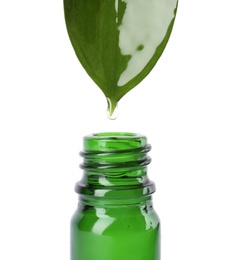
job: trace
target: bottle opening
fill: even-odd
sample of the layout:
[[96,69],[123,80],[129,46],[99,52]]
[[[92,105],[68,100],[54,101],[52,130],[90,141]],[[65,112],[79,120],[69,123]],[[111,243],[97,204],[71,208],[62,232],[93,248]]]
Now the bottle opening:
[[139,134],[124,132],[102,132],[104,133],[99,133],[93,134],[93,136],[102,137],[122,137],[120,138],[126,137],[124,138],[131,136],[131,137],[138,136]]
[[84,150],[87,151],[109,152],[127,150],[141,148],[147,145],[147,138],[144,136],[136,133],[124,132],[103,132],[101,133],[96,133],[84,137]]

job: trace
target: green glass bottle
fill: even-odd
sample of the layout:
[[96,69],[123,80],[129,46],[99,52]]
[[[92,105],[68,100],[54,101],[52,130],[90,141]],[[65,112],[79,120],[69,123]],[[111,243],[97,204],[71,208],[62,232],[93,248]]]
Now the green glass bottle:
[[83,178],[76,185],[76,191],[79,195],[79,205],[71,220],[71,260],[160,260],[160,228],[159,219],[153,208],[151,197],[155,190],[154,182],[150,181],[147,175],[147,166],[150,162],[150,158],[147,154],[150,150],[151,146],[147,143],[146,137],[138,134],[128,133],[100,133],[84,137],[84,151],[80,153],[84,160],[80,167],[84,170]]

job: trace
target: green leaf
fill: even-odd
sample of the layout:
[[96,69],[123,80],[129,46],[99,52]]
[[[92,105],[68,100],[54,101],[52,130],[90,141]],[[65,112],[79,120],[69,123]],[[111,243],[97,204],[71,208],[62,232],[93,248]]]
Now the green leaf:
[[128,92],[143,80],[155,65],[164,50],[170,36],[175,18],[177,7],[177,0],[78,0],[64,0],[64,6],[66,25],[70,39],[76,54],[82,65],[90,76],[103,92],[108,101],[110,114],[112,114],[118,101]]

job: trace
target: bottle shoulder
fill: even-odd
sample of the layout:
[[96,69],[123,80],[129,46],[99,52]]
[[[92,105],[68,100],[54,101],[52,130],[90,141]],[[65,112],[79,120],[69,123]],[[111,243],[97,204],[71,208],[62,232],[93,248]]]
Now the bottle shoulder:
[[90,232],[99,234],[115,233],[122,232],[126,233],[129,231],[130,234],[136,232],[145,232],[149,231],[151,232],[159,228],[159,218],[152,206],[152,205],[133,206],[123,206],[98,208],[94,207],[79,207],[74,214],[72,218],[71,223],[72,228],[81,231]]

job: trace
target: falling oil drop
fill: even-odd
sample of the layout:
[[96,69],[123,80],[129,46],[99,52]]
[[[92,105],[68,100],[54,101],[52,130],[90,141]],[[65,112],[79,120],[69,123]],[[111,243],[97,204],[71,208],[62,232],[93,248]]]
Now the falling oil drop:
[[117,119],[118,115],[119,115],[118,104],[111,115],[109,111],[108,112],[108,117],[110,120],[114,120]]
[[118,105],[116,101],[115,103],[109,98],[107,98],[108,107],[107,112],[108,110],[108,118],[111,120],[115,120],[118,116],[119,112],[118,109]]

